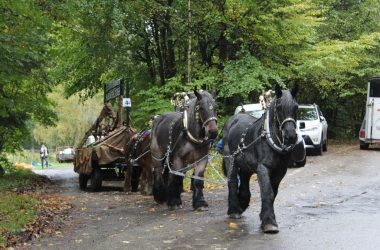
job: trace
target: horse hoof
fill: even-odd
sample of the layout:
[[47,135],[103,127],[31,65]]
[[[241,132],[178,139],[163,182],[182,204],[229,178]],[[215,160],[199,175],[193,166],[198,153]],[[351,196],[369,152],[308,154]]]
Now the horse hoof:
[[171,211],[176,210],[176,206],[168,206],[168,209]]
[[279,232],[279,230],[277,226],[271,224],[267,224],[263,226],[262,229],[264,233],[273,234],[275,234]]
[[196,211],[208,211],[208,207],[199,207],[197,208],[193,209]]
[[174,211],[172,210],[182,209],[183,208],[182,205],[171,205],[173,206],[168,206],[169,210]]
[[229,217],[229,218],[234,219],[239,219],[243,216],[241,214],[235,213],[234,214],[230,214]]

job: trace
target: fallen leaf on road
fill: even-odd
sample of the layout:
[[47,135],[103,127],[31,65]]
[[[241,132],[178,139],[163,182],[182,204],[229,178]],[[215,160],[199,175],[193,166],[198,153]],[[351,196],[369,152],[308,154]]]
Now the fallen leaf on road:
[[229,225],[230,228],[236,229],[237,228],[237,224],[232,222],[230,222]]
[[114,206],[107,206],[106,209],[108,210],[117,208]]

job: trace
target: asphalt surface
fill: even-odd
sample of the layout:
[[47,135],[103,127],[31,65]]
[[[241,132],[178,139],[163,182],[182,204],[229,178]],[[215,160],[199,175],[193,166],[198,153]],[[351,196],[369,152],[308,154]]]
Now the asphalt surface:
[[194,212],[191,208],[191,193],[182,194],[184,205],[182,210],[170,211],[163,205],[157,205],[151,197],[137,194],[126,194],[121,191],[121,183],[106,183],[107,187],[105,191],[97,193],[79,191],[76,174],[70,168],[59,170],[44,169],[40,174],[45,174],[57,182],[59,186],[57,194],[69,198],[75,207],[61,230],[52,235],[34,241],[27,248],[42,249],[380,249],[380,243],[380,147],[365,151],[358,150],[358,145],[343,145],[338,146],[330,146],[329,151],[322,156],[309,156],[305,168],[290,169],[281,184],[275,204],[276,216],[280,231],[277,235],[266,235],[261,232],[259,217],[260,204],[259,189],[257,182],[251,184],[252,197],[250,206],[241,219],[235,220],[227,218],[227,188],[205,191],[205,197],[209,204],[209,212]]

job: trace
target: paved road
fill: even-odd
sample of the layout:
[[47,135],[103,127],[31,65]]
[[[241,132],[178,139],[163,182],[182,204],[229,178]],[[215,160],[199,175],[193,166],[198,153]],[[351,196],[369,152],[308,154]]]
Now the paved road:
[[259,189],[256,182],[250,187],[253,195],[249,209],[239,221],[226,218],[227,190],[222,188],[204,193],[211,209],[206,212],[195,212],[191,210],[191,193],[183,194],[184,208],[175,212],[167,210],[165,206],[156,205],[151,197],[145,197],[137,194],[127,195],[114,186],[102,193],[88,193],[78,191],[76,179],[69,178],[61,183],[60,195],[68,197],[75,205],[74,211],[62,229],[56,236],[48,237],[33,242],[32,249],[48,248],[63,249],[259,249],[380,249],[380,209],[380,148],[361,152],[357,146],[332,146],[324,156],[308,157],[307,165],[303,168],[289,170],[280,187],[279,194],[275,204],[277,221],[281,232],[275,235],[265,235],[260,231],[259,210],[260,206]]

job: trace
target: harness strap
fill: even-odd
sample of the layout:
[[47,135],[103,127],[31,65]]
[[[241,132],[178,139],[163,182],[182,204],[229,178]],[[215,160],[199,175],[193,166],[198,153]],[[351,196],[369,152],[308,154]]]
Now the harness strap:
[[[185,131],[187,136],[191,142],[198,144],[203,144],[207,142],[208,141],[208,137],[204,137],[203,139],[198,139],[194,137],[191,133],[188,128],[188,121],[187,108],[185,108],[183,112],[183,123],[184,129]],[[209,122],[213,120],[217,121],[217,118],[215,117],[211,117],[205,121],[202,126],[203,127]]]
[[293,118],[289,117],[289,118],[284,119],[280,126],[280,129],[282,129],[282,127],[283,127],[285,123],[290,122],[294,123],[296,126],[296,122]]
[[208,124],[207,123],[214,120],[217,121],[217,117],[211,117],[209,118],[205,121],[203,122],[202,127],[204,127]]

